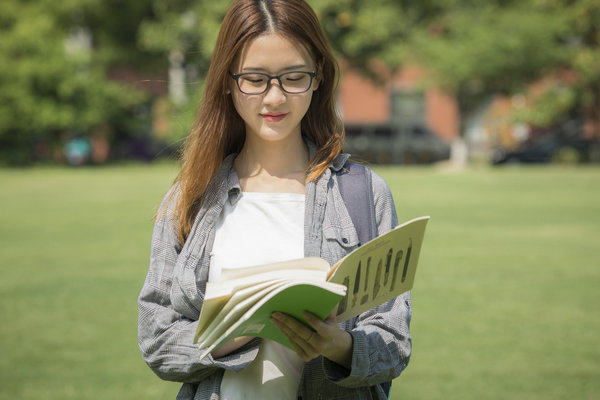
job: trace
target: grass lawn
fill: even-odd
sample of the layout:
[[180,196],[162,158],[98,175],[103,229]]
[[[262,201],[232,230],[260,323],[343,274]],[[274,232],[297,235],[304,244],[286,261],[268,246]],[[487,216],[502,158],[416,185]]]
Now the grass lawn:
[[[511,168],[450,171],[434,168],[376,168],[393,189],[400,221],[423,215],[431,215],[413,295],[413,357],[407,371],[393,383],[392,399],[595,399],[600,397],[600,168]],[[161,381],[143,364],[137,348],[137,296],[146,275],[153,211],[176,173],[175,166],[165,164],[148,166],[132,165],[96,169],[40,168],[25,170],[0,170],[0,316],[0,399],[174,399],[179,385]]]

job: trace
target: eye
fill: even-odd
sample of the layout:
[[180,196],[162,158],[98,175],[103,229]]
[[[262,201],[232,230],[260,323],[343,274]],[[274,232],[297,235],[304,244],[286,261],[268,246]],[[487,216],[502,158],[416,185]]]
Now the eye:
[[266,82],[266,77],[262,75],[254,74],[247,74],[249,75],[244,75],[240,77],[242,80],[246,82],[254,85],[263,84]]
[[297,82],[307,78],[308,77],[306,74],[302,73],[289,73],[291,74],[286,74],[283,77],[284,80],[290,82]]

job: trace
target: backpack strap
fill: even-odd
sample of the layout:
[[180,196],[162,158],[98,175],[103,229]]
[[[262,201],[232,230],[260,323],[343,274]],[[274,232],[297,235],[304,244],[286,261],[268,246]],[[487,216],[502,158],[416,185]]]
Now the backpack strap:
[[[338,173],[338,186],[343,200],[359,238],[359,246],[375,238],[377,234],[375,211],[373,193],[372,188],[371,175],[365,166],[347,161]],[[391,393],[391,380],[380,384],[389,399]]]
[[366,167],[362,165],[348,161],[338,173],[338,185],[343,200],[359,238],[359,246],[375,238],[377,234],[374,203],[371,180],[371,175]]

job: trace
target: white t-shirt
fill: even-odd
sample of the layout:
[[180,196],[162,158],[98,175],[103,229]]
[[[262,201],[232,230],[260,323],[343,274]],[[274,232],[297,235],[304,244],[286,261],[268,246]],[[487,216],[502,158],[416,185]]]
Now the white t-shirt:
[[[226,202],[224,209],[217,222],[214,242],[210,260],[209,281],[214,282],[227,279],[228,271],[251,266],[300,258],[304,257],[304,212],[305,196],[301,194],[243,192],[236,205]],[[293,351],[271,340],[263,340],[256,358],[249,366],[239,372],[226,371],[221,384],[221,398],[227,400],[252,399],[271,400],[296,399],[296,394],[304,363]]]

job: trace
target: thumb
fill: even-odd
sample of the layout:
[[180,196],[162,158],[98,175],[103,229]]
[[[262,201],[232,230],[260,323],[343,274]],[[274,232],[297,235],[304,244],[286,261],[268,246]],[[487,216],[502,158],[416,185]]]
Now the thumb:
[[338,305],[336,305],[332,310],[327,317],[326,316],[325,322],[335,322],[337,318]]

